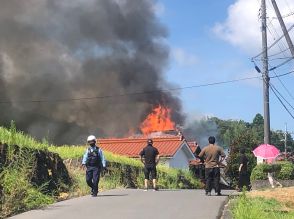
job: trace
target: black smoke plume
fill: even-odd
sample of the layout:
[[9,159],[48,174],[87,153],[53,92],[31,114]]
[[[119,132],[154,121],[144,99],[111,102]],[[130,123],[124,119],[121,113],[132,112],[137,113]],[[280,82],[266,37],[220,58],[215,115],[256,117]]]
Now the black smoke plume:
[[[158,20],[154,11],[154,2],[150,0],[7,0],[1,0],[0,15],[0,125],[8,125],[12,119],[16,122],[17,127],[39,138],[45,137],[58,144],[65,143],[82,143],[86,135],[91,134],[116,137],[126,135],[130,129],[136,129],[152,108],[159,104],[173,108],[173,117],[180,125],[183,120],[180,103],[177,97],[170,93],[160,92],[135,95],[117,96],[117,94],[152,91],[165,89],[170,86],[164,81],[164,71],[167,66],[169,50],[164,42],[168,32]],[[78,100],[85,97],[106,97],[94,99]]]

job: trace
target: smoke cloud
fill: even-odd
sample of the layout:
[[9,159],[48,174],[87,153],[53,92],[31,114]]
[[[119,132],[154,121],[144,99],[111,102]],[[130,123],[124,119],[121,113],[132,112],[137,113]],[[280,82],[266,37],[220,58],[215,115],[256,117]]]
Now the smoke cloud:
[[183,133],[185,137],[188,141],[197,141],[200,147],[202,148],[207,145],[208,145],[208,140],[209,136],[213,136],[217,137],[218,135],[218,127],[216,123],[212,119],[206,118],[202,118],[200,119],[191,119],[185,126],[183,130]]
[[[0,125],[6,125],[15,119],[17,127],[39,138],[46,137],[58,144],[65,143],[79,143],[84,141],[84,137],[91,133],[101,136],[116,137],[126,135],[130,129],[136,129],[153,107],[159,104],[173,108],[173,119],[180,125],[183,121],[179,99],[170,93],[163,92],[149,93],[143,95],[117,96],[117,94],[152,91],[170,87],[164,80],[164,71],[168,63],[169,50],[164,41],[168,33],[155,15],[153,1],[149,0],[30,0],[23,1],[14,0],[2,0],[0,10]],[[86,97],[105,97],[116,96],[108,98],[68,101],[55,101]],[[29,100],[43,100],[33,102]]]

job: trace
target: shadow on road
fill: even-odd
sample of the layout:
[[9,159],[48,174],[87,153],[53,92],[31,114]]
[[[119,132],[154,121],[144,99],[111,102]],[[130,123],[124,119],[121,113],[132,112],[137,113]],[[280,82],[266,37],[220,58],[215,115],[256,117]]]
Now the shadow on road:
[[159,189],[155,192],[178,192],[182,190],[176,189]]
[[110,195],[106,194],[100,194],[102,195],[98,195],[98,197],[117,197],[124,196],[128,196],[128,194],[118,194],[116,195],[112,194],[114,195],[108,194]]

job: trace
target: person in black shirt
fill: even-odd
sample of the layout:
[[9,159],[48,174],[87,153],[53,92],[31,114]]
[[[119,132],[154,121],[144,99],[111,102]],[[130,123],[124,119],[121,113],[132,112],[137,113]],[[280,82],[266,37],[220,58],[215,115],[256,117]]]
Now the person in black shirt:
[[240,151],[241,156],[240,157],[239,174],[238,191],[242,191],[243,187],[245,186],[248,191],[250,190],[250,178],[248,170],[248,163],[249,161],[246,155],[245,154],[245,150],[243,147]]
[[155,192],[157,190],[156,183],[156,179],[157,175],[156,166],[158,164],[159,160],[159,153],[157,149],[153,145],[153,141],[152,139],[148,139],[147,142],[147,146],[140,152],[141,160],[144,165],[144,169],[145,179],[144,181],[145,187],[144,191],[147,191],[148,187],[148,183],[150,175],[151,172],[151,175],[153,183],[153,188]]

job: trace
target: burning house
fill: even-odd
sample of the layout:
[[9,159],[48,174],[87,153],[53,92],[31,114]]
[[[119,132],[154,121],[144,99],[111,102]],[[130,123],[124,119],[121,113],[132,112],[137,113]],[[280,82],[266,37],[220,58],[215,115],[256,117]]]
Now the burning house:
[[195,157],[187,141],[180,132],[176,131],[176,127],[175,122],[172,121],[171,116],[171,109],[162,106],[158,106],[152,110],[152,111],[140,125],[140,129],[142,134],[138,135],[131,134],[130,136],[123,138],[98,139],[99,146],[104,150],[117,154],[127,156],[133,158],[139,158],[139,154],[144,147],[146,146],[148,138],[152,138],[154,146],[158,149],[161,157],[160,162],[165,165],[169,167],[175,168],[188,169],[190,161],[195,160]]
[[[158,136],[153,138],[153,144],[159,151],[161,159],[160,158],[160,163],[165,165],[169,167],[176,168],[187,169],[189,168],[189,164],[191,160],[195,160],[195,156],[188,145],[187,141],[181,136],[166,136]],[[142,137],[138,138],[131,138],[109,139],[98,139],[99,146],[104,150],[117,154],[127,156],[131,158],[139,158],[139,154],[146,145],[147,139],[146,137]]]

